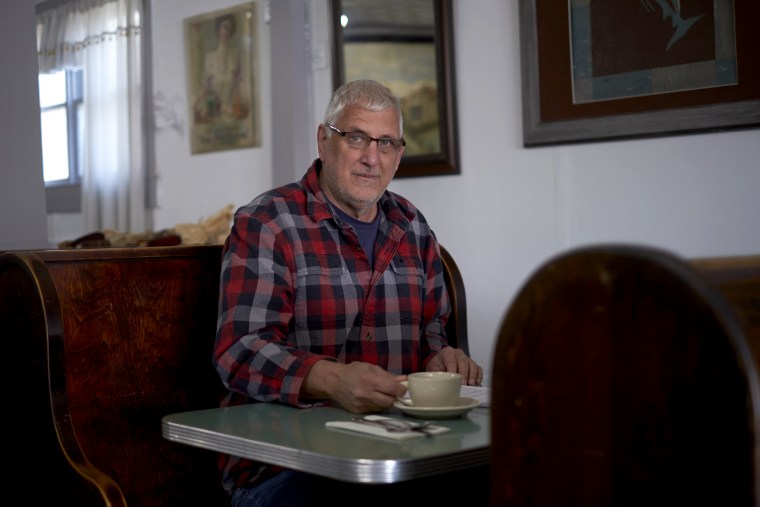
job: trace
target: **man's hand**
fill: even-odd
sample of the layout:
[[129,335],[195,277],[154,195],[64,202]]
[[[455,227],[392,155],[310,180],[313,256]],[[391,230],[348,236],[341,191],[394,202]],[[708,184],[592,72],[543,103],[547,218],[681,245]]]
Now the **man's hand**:
[[400,383],[406,376],[396,376],[373,364],[362,362],[356,362],[345,364],[325,360],[321,360],[314,365],[304,380],[301,392],[304,397],[327,399],[353,413],[366,413],[383,411],[389,407],[395,402],[397,397],[403,396],[407,390]]
[[428,362],[426,369],[428,371],[440,371],[457,372],[461,374],[463,383],[470,385],[481,385],[483,378],[483,369],[476,362],[466,355],[462,349],[446,346]]

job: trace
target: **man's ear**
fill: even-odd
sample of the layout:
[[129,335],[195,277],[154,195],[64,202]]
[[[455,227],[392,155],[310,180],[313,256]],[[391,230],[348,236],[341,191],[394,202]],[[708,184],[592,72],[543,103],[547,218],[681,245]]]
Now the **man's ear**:
[[326,153],[327,149],[328,136],[327,129],[323,124],[319,124],[317,132],[317,144],[319,156],[320,159],[324,160],[324,153]]

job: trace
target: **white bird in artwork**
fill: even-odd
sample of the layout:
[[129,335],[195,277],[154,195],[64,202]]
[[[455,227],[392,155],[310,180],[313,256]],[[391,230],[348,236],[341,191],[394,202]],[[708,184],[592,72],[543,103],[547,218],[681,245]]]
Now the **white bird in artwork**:
[[675,31],[666,47],[666,51],[670,49],[674,43],[684,36],[694,23],[700,19],[703,15],[694,16],[685,20],[681,16],[680,0],[673,0],[672,3],[668,0],[656,0],[662,9],[662,19],[665,20],[670,16],[672,25]]

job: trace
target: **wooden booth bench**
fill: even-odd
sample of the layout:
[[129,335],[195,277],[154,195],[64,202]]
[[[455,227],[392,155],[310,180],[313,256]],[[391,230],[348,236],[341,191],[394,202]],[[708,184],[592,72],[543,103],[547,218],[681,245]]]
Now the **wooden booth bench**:
[[[3,494],[30,504],[43,503],[83,506],[227,506],[230,502],[220,485],[215,453],[165,440],[161,434],[161,418],[167,414],[217,406],[225,390],[211,363],[216,326],[222,246],[175,246],[142,248],[102,248],[0,253],[0,345],[2,349],[2,400],[6,437]],[[464,283],[454,261],[443,249],[444,272],[454,307],[447,329],[454,346],[467,347]]]
[[501,325],[494,354],[491,411],[491,507],[603,507],[699,505],[757,507],[760,500],[760,255],[687,260],[657,249],[632,245],[597,245],[567,251],[543,264],[518,292]]
[[40,502],[82,506],[95,505],[122,506],[229,505],[216,472],[215,454],[166,441],[161,435],[161,418],[168,413],[218,406],[223,387],[210,364],[216,326],[221,246],[195,247],[117,248],[5,253],[0,258],[0,320],[3,352],[2,387],[8,435],[16,450],[5,455],[11,470],[3,473],[6,494],[25,495],[30,503]]

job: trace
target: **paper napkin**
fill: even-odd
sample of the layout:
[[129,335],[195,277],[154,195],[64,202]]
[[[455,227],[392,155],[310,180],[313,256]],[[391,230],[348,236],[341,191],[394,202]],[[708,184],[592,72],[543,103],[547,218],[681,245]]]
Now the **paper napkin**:
[[[396,440],[404,440],[429,436],[441,434],[450,431],[450,428],[436,425],[431,425],[426,427],[427,434],[420,431],[391,431],[379,425],[376,426],[371,424],[360,422],[342,420],[344,421],[329,421],[325,423],[326,428],[345,430]],[[365,420],[370,421],[387,420],[392,421],[395,419],[389,417],[373,415],[364,416]],[[409,422],[401,419],[394,420]]]
[[460,395],[463,397],[467,397],[475,399],[479,401],[479,406],[484,407],[490,407],[491,395],[491,388],[482,386],[476,386],[464,385],[461,386]]

